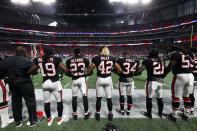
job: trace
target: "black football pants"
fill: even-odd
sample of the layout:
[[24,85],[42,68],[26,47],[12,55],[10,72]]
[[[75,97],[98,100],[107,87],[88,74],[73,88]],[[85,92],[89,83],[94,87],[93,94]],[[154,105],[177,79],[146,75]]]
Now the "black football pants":
[[25,82],[15,85],[10,84],[10,88],[12,99],[12,106],[14,121],[16,122],[20,122],[22,119],[22,98],[24,98],[27,108],[29,115],[29,119],[30,123],[36,120],[37,120],[36,109],[36,103],[34,89],[33,83],[30,81],[26,82]]

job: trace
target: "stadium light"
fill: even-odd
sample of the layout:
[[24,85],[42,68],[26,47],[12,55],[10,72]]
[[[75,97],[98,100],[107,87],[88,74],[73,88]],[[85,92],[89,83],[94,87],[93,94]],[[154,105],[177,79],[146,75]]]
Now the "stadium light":
[[31,0],[34,2],[38,2],[48,5],[52,4],[56,2],[56,0]]
[[124,3],[128,4],[126,3],[131,4],[135,4],[139,3],[144,4],[148,4],[153,0],[109,0],[110,3],[119,2]]
[[22,5],[26,5],[30,4],[30,0],[11,0],[12,3]]
[[135,4],[139,3],[140,0],[109,0],[110,3],[117,2],[127,3],[131,4]]
[[151,2],[153,0],[141,0],[142,5],[143,4],[147,4]]
[[55,21],[47,25],[50,26],[51,26],[55,27],[59,24]]

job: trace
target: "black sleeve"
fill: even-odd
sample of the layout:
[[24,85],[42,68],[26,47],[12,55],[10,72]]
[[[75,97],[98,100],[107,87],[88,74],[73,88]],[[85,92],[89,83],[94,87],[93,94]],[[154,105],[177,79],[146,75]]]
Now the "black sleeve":
[[57,57],[58,64],[62,62],[62,61],[61,57]]
[[117,61],[118,64],[121,64],[121,59],[120,57]]
[[66,62],[66,67],[69,68],[70,68],[70,60],[69,58]]
[[29,68],[33,66],[34,64],[32,61],[28,60],[27,59],[26,64],[27,68]]
[[97,57],[95,57],[92,59],[92,63],[96,65],[97,61]]
[[33,61],[34,64],[38,66],[38,58],[35,58]]
[[90,64],[89,60],[85,58],[84,57],[84,61],[87,68]]
[[136,60],[137,66],[138,68],[140,65],[140,61],[138,60]]
[[118,62],[117,61],[115,57],[112,57],[112,60],[114,64]]
[[146,58],[142,63],[142,65],[146,66],[148,62],[148,60]]
[[175,60],[175,62],[178,58],[178,54],[177,53],[173,53],[170,58],[170,60]]

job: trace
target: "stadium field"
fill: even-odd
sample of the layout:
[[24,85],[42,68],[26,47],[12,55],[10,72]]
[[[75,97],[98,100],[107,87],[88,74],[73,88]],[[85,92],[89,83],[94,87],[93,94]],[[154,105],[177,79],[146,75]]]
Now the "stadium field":
[[[141,75],[137,76],[134,77],[135,83],[136,90],[137,89],[144,89],[144,84],[146,80],[147,75],[146,74],[146,69]],[[95,73],[87,78],[88,88],[91,89],[95,89],[96,79],[96,71],[93,72]],[[39,74],[34,76],[33,77],[33,82],[36,89],[39,89],[41,86],[42,82],[42,78],[41,74]],[[71,82],[72,82],[70,77],[64,76],[62,81],[61,79],[61,83],[62,83],[64,89],[69,89],[71,84]],[[169,89],[171,84],[172,79],[172,75],[170,72],[167,77],[164,80],[164,89]],[[112,73],[112,77],[114,86],[114,88],[117,88],[118,82],[119,77],[114,73]],[[65,64],[65,59],[64,62]]]
[[[143,119],[139,118],[141,119],[114,119],[113,122],[117,127],[118,131],[195,131],[197,127],[197,119],[190,119],[189,122],[186,122],[182,120],[178,120],[177,123],[173,123],[165,119],[151,119],[153,120],[147,119]],[[5,129],[1,129],[1,131],[103,131],[103,129],[104,125],[108,123],[108,120],[106,119],[102,119],[100,120],[102,121],[98,122],[94,119],[90,119],[86,121],[82,119],[80,119],[76,121],[72,120],[70,120],[66,123],[64,124],[60,127],[58,126],[54,123],[51,127],[47,127],[46,122],[46,121],[41,122],[40,124],[33,128],[28,128],[27,126],[23,126],[20,128],[15,128],[14,124],[9,126]]]
[[[128,117],[122,118],[121,116],[119,117],[115,117],[112,123],[116,125],[118,130],[119,131],[169,131],[167,130],[176,131],[194,131],[197,127],[196,122],[197,124],[197,118],[192,118],[187,122],[181,119],[178,120],[176,124],[164,118],[160,119],[161,118],[155,118],[151,120],[146,118],[136,118]],[[15,128],[14,124],[9,125],[6,129],[2,129],[1,131],[33,131],[86,131],[102,131],[104,127],[108,122],[107,118],[101,118],[101,122],[97,122],[94,118],[94,116],[90,118],[90,119],[86,121],[81,118],[80,118],[76,121],[74,121],[70,114],[70,118],[69,121],[64,123],[61,127],[57,126],[56,122],[55,121],[51,127],[47,127],[45,118],[40,124],[33,128],[29,128],[25,125],[18,129]],[[136,76],[135,79],[135,90],[139,90],[143,91],[146,78],[146,71],[144,71],[141,76]],[[41,78],[41,74],[39,74],[32,77],[36,89],[40,89],[41,87],[42,80]],[[92,76],[88,77],[88,85],[89,89],[95,89],[96,75],[96,71]],[[61,80],[64,89],[70,89],[71,83],[71,78],[64,76],[62,82]],[[170,88],[170,84],[172,79],[172,75],[171,73],[165,78],[164,83],[164,89],[169,90]],[[112,74],[112,77],[114,85],[114,89],[117,89],[118,77],[116,74]],[[118,106],[118,96],[115,97],[116,101],[116,106]],[[168,97],[168,106],[170,106],[170,100]],[[145,111],[145,105],[143,100],[143,107],[142,107]],[[139,100],[138,102],[137,100],[138,104],[140,104]]]

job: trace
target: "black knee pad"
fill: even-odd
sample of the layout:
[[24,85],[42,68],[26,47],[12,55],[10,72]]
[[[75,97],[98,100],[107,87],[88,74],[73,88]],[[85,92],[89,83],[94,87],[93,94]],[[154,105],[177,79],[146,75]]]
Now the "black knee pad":
[[63,102],[61,101],[62,102],[57,102],[57,105],[58,117],[62,117],[63,111]]
[[152,98],[150,98],[146,97],[146,105],[148,108],[152,108]]
[[178,109],[180,105],[180,102],[178,102],[172,101],[172,108],[174,109]]
[[146,97],[146,102],[147,114],[150,115],[152,114],[152,98],[150,98]]
[[76,112],[77,110],[77,96],[74,96],[72,99],[72,104],[73,112]]
[[119,99],[120,103],[124,103],[125,101],[124,96],[122,94]]
[[49,103],[45,103],[44,106],[45,113],[48,119],[49,118],[51,117],[51,113],[50,102]]
[[96,104],[96,111],[99,112],[100,112],[101,104],[102,97],[97,97]]
[[107,98],[107,103],[108,109],[111,113],[112,109],[112,105],[113,107],[112,103],[112,99],[111,98]]
[[183,97],[184,105],[185,108],[190,108],[191,106],[191,102],[189,97]]
[[84,110],[86,112],[88,112],[88,100],[87,96],[83,96],[83,100]]
[[132,104],[133,103],[132,96],[127,96],[127,102],[128,104]]
[[191,94],[189,95],[191,103],[191,107],[194,107],[195,101],[195,99],[194,94]]
[[163,100],[162,98],[157,98],[158,111],[159,114],[162,114],[163,110],[163,105],[164,107]]
[[157,104],[160,108],[161,105],[163,108],[163,99],[161,98],[157,98]]

